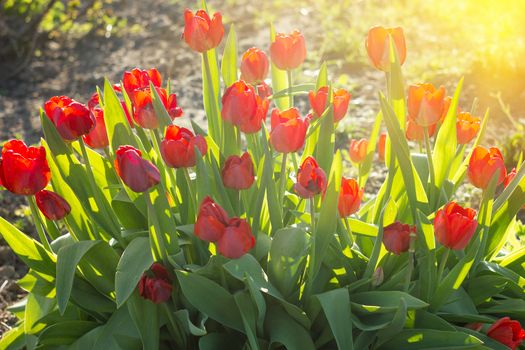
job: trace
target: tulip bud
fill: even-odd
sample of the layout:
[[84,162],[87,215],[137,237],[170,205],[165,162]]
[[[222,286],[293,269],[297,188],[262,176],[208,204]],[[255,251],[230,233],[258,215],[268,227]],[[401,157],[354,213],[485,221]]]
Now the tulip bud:
[[363,194],[363,189],[359,187],[358,182],[354,179],[349,179],[342,177],[340,190],[339,194],[338,205],[338,209],[340,217],[344,218],[349,216],[356,212],[359,208]]
[[457,136],[457,144],[466,144],[473,140],[480,128],[480,119],[473,116],[467,112],[458,113],[456,126]]
[[191,49],[199,53],[203,53],[218,46],[223,38],[224,32],[224,28],[222,22],[222,17],[220,13],[216,12],[211,20],[205,10],[198,10],[195,14],[187,8],[184,13],[185,26],[183,36],[185,41]]
[[[351,96],[352,95],[343,89],[332,89],[333,97],[333,114],[334,122],[339,122],[345,115],[347,111]],[[320,117],[325,111],[328,106],[329,96],[328,97],[329,88],[326,86],[319,88],[318,92],[310,91],[309,96],[310,105],[313,111],[316,118]]]
[[196,165],[196,161],[195,146],[203,157],[207,151],[207,143],[203,136],[199,135],[195,136],[191,131],[185,128],[174,125],[170,125],[166,130],[165,138],[161,143],[160,148],[162,157],[165,163],[170,167],[178,168],[185,167],[192,167]]
[[303,162],[300,167],[298,171],[297,178],[297,182],[294,186],[296,193],[301,197],[306,199],[311,198],[320,193],[324,193],[326,189],[327,183],[326,175],[323,169],[319,167],[317,163],[314,158],[309,156]]
[[272,129],[270,135],[270,142],[276,151],[282,153],[288,153],[297,152],[304,145],[306,134],[308,127],[308,121],[300,119],[299,111],[295,108],[291,108],[281,112],[276,108],[272,111],[271,120],[271,125]]
[[261,50],[257,48],[253,47],[245,52],[242,57],[241,62],[240,68],[241,72],[241,79],[250,84],[256,84],[262,82],[266,77],[268,73],[269,69],[269,61],[265,53]]
[[151,272],[143,274],[138,284],[139,294],[142,298],[150,300],[154,303],[157,304],[165,302],[169,300],[173,289],[168,272],[164,266],[158,263],[154,263],[150,268]]
[[257,95],[254,87],[245,83],[244,81],[240,80],[231,85],[225,92],[222,99],[222,105],[221,115],[224,120],[235,125],[240,128],[242,132],[249,133],[254,133],[260,130],[267,114],[269,103],[267,99],[263,99]]
[[442,85],[438,90],[431,84],[427,83],[425,84],[410,85],[408,92],[408,101],[407,99],[409,118],[422,127],[429,127],[437,123],[440,119],[442,115],[444,107],[445,88]]
[[378,267],[374,272],[372,276],[372,277],[371,285],[375,287],[376,287],[382,284],[384,279],[384,271],[382,267]]
[[[408,140],[413,141],[420,142],[424,140],[424,128],[418,125],[417,123],[410,119],[408,119],[407,122],[405,135]],[[434,136],[435,132],[437,128],[437,123],[432,125],[428,127],[429,138],[433,136]]]
[[154,68],[147,70],[143,70],[135,67],[132,71],[125,71],[123,77],[123,85],[128,95],[132,95],[135,90],[145,89],[150,87],[150,81],[154,87],[160,87],[162,83],[162,78],[158,70]]
[[212,242],[217,242],[222,236],[227,225],[230,220],[226,211],[208,196],[203,201],[200,206],[197,218],[194,227],[194,232],[196,236],[205,241]]
[[67,201],[62,197],[56,193],[47,190],[43,190],[36,193],[35,197],[37,206],[46,218],[50,220],[60,220],[70,213],[71,208]]
[[128,145],[124,146],[120,146],[116,152],[116,158],[114,164],[116,172],[123,182],[135,192],[144,192],[146,191],[160,182],[160,174],[158,169],[149,161],[143,159],[140,150]]
[[247,189],[251,187],[255,179],[253,162],[249,153],[245,152],[241,157],[234,155],[230,156],[226,161],[221,173],[224,186],[231,189],[240,190]]
[[504,183],[504,184],[505,189],[512,181],[516,175],[516,168],[512,168],[512,169],[507,175],[505,178]]
[[437,212],[434,221],[434,229],[437,240],[446,247],[455,250],[461,250],[465,248],[474,234],[478,224],[474,218],[476,214],[476,211],[470,208],[463,208],[454,202],[450,202],[442,209]]
[[273,64],[279,69],[284,70],[292,70],[300,66],[304,61],[306,57],[306,50],[304,37],[301,32],[296,30],[289,34],[277,33],[274,40],[271,44],[270,49],[270,53]]
[[352,162],[357,163],[361,163],[365,158],[367,154],[368,142],[368,140],[364,139],[357,140],[353,139],[352,139],[350,144],[349,153]]
[[394,254],[399,255],[404,252],[408,251],[409,247],[410,239],[410,235],[416,233],[416,227],[407,224],[403,224],[399,222],[395,222],[383,228],[383,243],[388,251]]
[[54,96],[43,105],[47,116],[55,126],[62,138],[66,141],[73,141],[90,132],[95,127],[95,120],[86,106],[66,96]]
[[492,147],[487,150],[483,147],[477,145],[472,152],[467,171],[467,175],[471,183],[476,187],[482,189],[486,189],[488,186],[492,177],[498,174],[497,185],[498,185],[504,182],[506,175],[506,170],[503,158],[500,152],[497,148]]
[[82,136],[83,140],[87,145],[93,149],[103,149],[109,145],[109,141],[105,123],[103,109],[96,107],[90,109],[90,113],[91,113],[95,120],[95,127],[87,134]]
[[399,27],[393,28],[385,28],[380,26],[376,26],[369,29],[368,35],[365,44],[369,57],[375,68],[386,72],[390,71],[390,40],[393,39],[393,45],[397,53],[400,65],[404,64],[406,57],[406,47],[403,29]]
[[51,177],[51,173],[46,158],[46,151],[44,147],[28,147],[22,140],[10,140],[3,145],[2,152],[2,156],[0,159],[0,184],[13,193],[21,195],[33,195],[46,187]]
[[[450,107],[452,99],[452,97],[448,96],[447,95],[444,99],[443,109],[442,114],[438,123],[439,124],[441,125],[444,121],[448,113],[448,111]],[[461,112],[460,111],[460,109],[458,106],[457,108],[457,113]]]
[[255,238],[253,235],[250,227],[246,220],[238,218],[231,218],[229,221],[224,233],[217,243],[217,249],[220,254],[231,259],[236,259],[241,257],[254,247],[255,243]]
[[490,338],[494,339],[507,347],[512,350],[516,350],[525,339],[525,330],[521,326],[520,321],[512,320],[508,317],[503,317],[497,321],[488,329],[487,334]]
[[384,132],[380,134],[377,147],[378,155],[378,157],[380,161],[384,161],[385,160],[386,142],[387,134]]
[[261,82],[255,86],[257,93],[262,100],[266,99],[270,96],[272,95],[272,90],[270,86],[268,86],[264,81],[262,82]]

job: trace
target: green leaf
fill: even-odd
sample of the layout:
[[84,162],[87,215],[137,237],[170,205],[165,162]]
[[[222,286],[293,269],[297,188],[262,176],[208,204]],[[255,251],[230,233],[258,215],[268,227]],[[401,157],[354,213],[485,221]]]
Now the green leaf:
[[380,131],[382,119],[382,115],[381,110],[376,116],[372,130],[368,141],[367,152],[366,156],[362,163],[359,176],[359,187],[364,188],[366,184],[373,162]]
[[244,329],[241,316],[233,296],[221,286],[213,281],[194,273],[179,270],[175,273],[180,284],[181,290],[186,299],[198,310],[226,326],[242,332]]
[[42,329],[46,327],[46,324],[39,321],[47,315],[54,309],[56,304],[54,299],[50,299],[34,294],[29,294],[28,297],[24,315],[24,330],[26,334],[38,334]]
[[279,307],[275,306],[268,310],[265,326],[269,334],[271,340],[271,344],[281,344],[288,350],[314,350],[315,346],[308,331],[299,324]]
[[55,270],[56,259],[54,255],[46,250],[41,244],[19,230],[0,216],[0,233],[4,239],[16,255],[29,267],[40,273],[51,276],[55,276],[56,271]]
[[368,292],[364,292],[352,294],[352,309],[356,312],[363,314],[385,313],[396,312],[399,308],[399,301],[402,297],[406,303],[407,309],[421,309],[426,307],[429,305],[421,300],[409,294],[398,291],[370,291]]
[[98,325],[96,322],[83,320],[70,320],[68,321],[55,323],[43,330],[39,337],[39,344],[44,345],[57,347],[61,345],[69,345],[85,334],[93,329]]
[[340,288],[334,290],[315,295],[315,296],[319,301],[324,312],[339,349],[344,349],[353,350],[352,325],[349,293],[346,288]]
[[239,350],[243,348],[243,341],[239,337],[234,334],[218,333],[211,333],[199,338],[199,350],[211,350],[224,349]]
[[244,291],[240,291],[234,294],[234,299],[240,312],[244,327],[248,340],[251,349],[255,350],[259,350],[256,333],[256,313],[257,315],[256,307],[252,301],[249,291],[245,290]]
[[[152,102],[154,109],[156,115],[159,123],[160,130],[164,130],[164,128],[172,124],[172,120],[167,111],[165,106],[162,101],[157,90],[150,80],[150,89],[152,97]],[[166,97],[169,98],[169,96]]]
[[[293,96],[298,95],[303,95],[307,94],[316,87],[316,84],[308,83],[304,83],[302,84],[292,85],[291,91]],[[275,92],[267,98],[270,99],[280,99],[288,96],[290,92],[290,89],[286,88],[283,89]],[[326,83],[325,86],[327,85]]]
[[428,350],[435,349],[443,350],[447,349],[452,350],[475,349],[486,349],[478,338],[468,334],[460,332],[442,331],[426,329],[413,329],[409,330],[404,330],[400,332],[388,341],[381,345],[377,350],[401,350],[424,349]]
[[100,243],[100,241],[81,241],[67,246],[63,247],[58,251],[57,258],[56,275],[57,273],[56,282],[57,303],[60,313],[63,315],[66,309],[69,299],[77,266],[85,254],[96,245]]
[[230,27],[229,33],[226,42],[222,58],[221,71],[224,85],[228,87],[237,81],[237,42],[235,30],[233,23]]
[[159,347],[159,329],[158,306],[150,301],[142,298],[135,292],[132,297],[128,299],[126,304],[128,309],[129,314],[140,335],[143,346],[143,350],[157,350]]
[[149,245],[149,239],[144,237],[137,237],[126,248],[119,260],[115,277],[115,286],[117,307],[121,307],[131,295],[135,289],[144,271],[148,269],[153,264],[153,259]]

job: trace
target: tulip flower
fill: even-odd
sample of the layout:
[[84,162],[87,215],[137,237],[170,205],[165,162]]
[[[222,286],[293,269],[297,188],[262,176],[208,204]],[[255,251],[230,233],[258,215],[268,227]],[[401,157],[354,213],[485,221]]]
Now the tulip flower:
[[109,141],[105,123],[103,109],[95,107],[89,110],[95,120],[95,127],[87,134],[82,136],[83,140],[87,145],[93,149],[104,149],[109,145]]
[[476,187],[482,189],[486,189],[488,186],[492,177],[498,174],[497,185],[498,185],[504,182],[506,175],[506,170],[502,154],[500,152],[497,148],[492,147],[488,149],[481,146],[476,146],[472,152],[467,171],[467,175],[471,183]]
[[[444,99],[443,109],[442,114],[439,120],[438,124],[440,124],[441,125],[444,121],[448,113],[448,111],[450,107],[452,99],[452,97],[448,96],[447,95]],[[457,110],[458,114],[460,112],[460,108],[458,107],[457,106]]]
[[270,143],[277,152],[284,153],[288,153],[297,152],[304,145],[306,134],[308,127],[308,121],[300,119],[299,111],[295,108],[291,108],[284,111],[280,111],[276,108],[272,111],[271,118],[271,124]]
[[457,115],[457,121],[456,125],[457,135],[457,140],[458,144],[466,144],[473,140],[480,128],[480,119],[473,116],[467,112],[462,112]]
[[375,68],[386,72],[390,71],[390,39],[393,39],[393,44],[396,50],[400,65],[404,64],[406,57],[406,47],[403,29],[399,27],[393,28],[385,28],[381,26],[375,26],[369,29],[365,45],[370,59]]
[[199,53],[203,53],[218,46],[220,43],[224,35],[224,28],[222,22],[222,17],[220,13],[216,12],[211,19],[205,10],[198,10],[195,14],[187,8],[184,13],[185,29],[184,27],[183,37],[185,41],[191,49]]
[[2,152],[2,156],[0,159],[0,184],[13,193],[21,195],[33,195],[46,187],[51,177],[51,173],[46,158],[46,151],[44,147],[28,147],[22,140],[10,140],[3,145]]
[[246,220],[238,218],[231,218],[222,236],[217,243],[217,249],[220,254],[231,259],[236,259],[241,257],[254,247],[255,243],[255,238],[253,235],[250,227]]
[[170,167],[178,168],[187,167],[192,167],[196,165],[196,161],[195,146],[203,157],[207,151],[207,143],[203,136],[199,135],[195,136],[191,131],[185,128],[174,125],[170,125],[166,130],[165,139],[161,142],[160,149],[163,160]]
[[[332,89],[333,97],[333,108],[334,122],[339,122],[345,115],[347,111],[351,96],[352,95],[343,89]],[[320,117],[324,112],[328,106],[327,103],[329,99],[328,93],[330,89],[326,86],[319,88],[317,92],[311,91],[309,93],[309,97],[310,105],[313,111],[316,118]]]
[[408,99],[407,101],[409,118],[422,127],[429,127],[437,123],[440,119],[442,115],[444,107],[445,88],[442,86],[437,89],[431,84],[427,83],[423,84],[411,85],[408,91]]
[[306,199],[311,198],[320,193],[324,193],[326,189],[327,183],[326,175],[323,169],[319,167],[316,161],[313,157],[308,156],[301,165],[298,171],[297,178],[297,182],[294,186],[295,191],[300,197]]
[[253,162],[249,153],[245,152],[242,156],[232,155],[226,161],[221,174],[223,183],[225,187],[237,190],[247,189],[251,187],[255,179]]
[[367,154],[368,142],[368,140],[364,139],[364,138],[359,140],[352,139],[350,144],[349,153],[352,162],[357,163],[361,163],[365,158]]
[[62,138],[66,141],[73,141],[90,132],[95,126],[95,120],[86,106],[66,96],[54,96],[43,105],[47,116],[55,126]]
[[240,68],[241,72],[241,79],[250,84],[256,84],[264,81],[268,73],[269,69],[269,61],[267,55],[263,51],[257,48],[253,47],[245,52],[242,56]]
[[120,146],[117,150],[114,165],[117,174],[128,187],[135,192],[144,192],[146,191],[160,182],[160,174],[158,169],[149,161],[143,159],[141,151],[131,146],[128,145],[124,146]]
[[364,191],[361,187],[360,189],[358,183],[355,179],[350,179],[342,177],[340,190],[339,194],[338,205],[338,209],[340,217],[344,218],[349,216],[355,213],[359,208]]
[[[417,123],[410,119],[408,119],[407,122],[405,135],[408,140],[413,141],[420,142],[424,141],[424,128],[418,125]],[[434,136],[435,133],[437,128],[437,124],[434,124],[428,127],[429,138],[430,137]]]
[[212,242],[216,242],[221,238],[230,219],[225,210],[210,198],[212,197],[206,196],[202,202],[199,208],[197,219],[194,226],[194,232],[196,236],[205,241]]
[[241,80],[236,82],[227,89],[222,98],[222,106],[221,115],[224,120],[240,128],[241,131],[247,133],[253,133],[257,132],[261,129],[262,125],[266,118],[269,104],[268,100],[258,96],[253,86],[247,84]]
[[159,127],[159,122],[153,106],[153,94],[150,88],[150,81],[159,96],[161,102],[167,110],[168,114],[172,120],[183,115],[182,108],[177,106],[176,94],[171,94],[167,96],[166,90],[160,87],[162,80],[160,73],[154,68],[147,71],[136,68],[130,72],[126,71],[123,77],[123,84],[125,89],[131,100],[133,109],[133,117],[136,123],[143,128],[150,129],[154,129]]
[[37,206],[46,218],[50,220],[60,220],[70,213],[71,208],[67,201],[62,197],[56,193],[47,190],[43,190],[36,193],[35,197]]
[[262,82],[261,82],[255,86],[258,96],[262,99],[266,99],[270,96],[272,95],[272,90],[270,86],[268,86],[264,81]]
[[142,298],[150,300],[154,303],[157,304],[165,302],[169,300],[173,289],[167,269],[159,263],[154,263],[150,268],[150,273],[144,273],[138,283],[139,294]]
[[387,134],[384,132],[379,135],[378,146],[377,144],[378,157],[380,161],[384,161],[385,160],[385,156],[386,144]]
[[415,234],[416,230],[416,226],[405,224],[399,222],[395,222],[383,228],[383,243],[386,249],[390,252],[394,254],[399,255],[404,252],[408,251],[410,242],[410,233]]
[[505,188],[509,185],[516,175],[516,168],[512,168],[512,170],[507,174],[503,183]]
[[292,70],[299,67],[304,61],[306,57],[306,50],[304,37],[301,32],[295,30],[289,34],[277,33],[273,42],[271,43],[270,50],[271,59],[273,63],[278,69],[285,70]]
[[497,321],[488,329],[487,334],[490,338],[494,339],[507,347],[512,350],[516,350],[525,339],[525,331],[522,327],[519,321],[512,320],[508,317],[503,317]]
[[434,221],[434,229],[437,240],[447,248],[455,250],[461,250],[465,248],[474,234],[478,224],[474,218],[476,214],[476,211],[470,208],[463,208],[454,202],[450,202],[442,209],[437,212]]

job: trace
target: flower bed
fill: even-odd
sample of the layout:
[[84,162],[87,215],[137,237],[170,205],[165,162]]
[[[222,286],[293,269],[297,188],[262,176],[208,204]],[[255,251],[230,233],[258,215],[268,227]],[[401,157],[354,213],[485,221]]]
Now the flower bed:
[[[3,348],[142,349],[266,349],[283,347],[289,349],[517,349],[525,338],[524,247],[511,253],[505,248],[506,237],[513,234],[518,210],[525,204],[525,170],[521,167],[507,173],[500,150],[480,146],[488,115],[481,119],[457,106],[462,82],[451,97],[431,84],[410,85],[406,99],[401,71],[406,55],[404,32],[399,28],[371,27],[365,44],[372,64],[385,73],[386,87],[370,138],[351,141],[348,156],[358,171],[357,179],[344,177],[341,151],[334,148],[334,134],[340,120],[346,117],[351,93],[331,86],[326,64],[321,65],[316,83],[293,84],[293,73],[302,65],[307,54],[305,40],[298,30],[286,35],[271,28],[270,58],[258,48],[248,49],[237,63],[236,33],[231,26],[220,62],[217,49],[225,34],[220,14],[186,10],[183,39],[202,58],[204,104],[208,121],[207,131],[192,122],[192,130],[177,125],[184,116],[175,94],[177,87],[163,80],[157,69],[126,71],[119,85],[105,81],[86,105],[65,96],[52,97],[40,112],[44,138],[40,147],[27,147],[20,139],[4,143],[0,167],[0,183],[9,191],[27,197],[39,235],[38,242],[25,235],[4,219],[0,219],[0,233],[31,270],[19,283],[30,294],[10,309],[21,322],[0,341]],[[388,169],[388,176],[376,195],[366,199],[363,193],[377,149],[378,158]],[[481,207],[474,209],[455,202],[455,193],[465,178],[482,192]],[[294,105],[294,95],[308,94],[312,113],[304,117]],[[411,151],[418,144],[424,154]]]

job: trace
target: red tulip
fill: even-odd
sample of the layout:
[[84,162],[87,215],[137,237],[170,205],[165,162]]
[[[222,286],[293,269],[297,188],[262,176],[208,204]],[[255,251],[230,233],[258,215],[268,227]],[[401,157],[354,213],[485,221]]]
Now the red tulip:
[[[332,89],[333,97],[333,106],[334,122],[339,122],[345,115],[347,111],[351,96],[352,95],[343,89]],[[317,92],[311,91],[309,93],[309,99],[311,108],[314,112],[314,116],[317,118],[321,116],[327,108],[328,94],[329,88],[326,86],[319,88]]]
[[138,284],[139,294],[142,298],[150,300],[154,303],[157,304],[168,301],[170,299],[173,288],[171,282],[167,269],[162,265],[158,263],[154,263],[150,268],[151,273],[144,273],[141,278]]
[[497,321],[491,326],[487,332],[487,335],[491,338],[503,344],[512,350],[516,350],[525,339],[525,331],[517,320],[512,320],[508,317],[503,317]]
[[504,183],[504,187],[507,187],[511,182],[513,180],[517,173],[516,172],[516,168],[513,168],[507,175],[505,178]]
[[250,227],[246,220],[238,218],[232,218],[228,223],[228,225],[224,231],[224,233],[217,243],[217,249],[220,254],[231,259],[236,259],[241,257],[254,247],[255,243],[255,238],[253,235]]
[[0,184],[13,193],[21,195],[33,195],[46,187],[51,177],[51,173],[46,158],[46,152],[44,147],[28,147],[22,140],[10,140],[3,145],[2,152],[2,156],[0,159]]
[[356,212],[359,208],[363,194],[363,189],[359,187],[358,182],[354,179],[349,179],[342,177],[340,190],[339,194],[338,205],[338,209],[340,217],[344,218],[349,216]]
[[498,149],[493,147],[489,148],[488,150],[480,146],[474,148],[470,159],[467,174],[468,178],[473,185],[478,188],[483,189],[487,188],[492,177],[497,173],[498,175],[497,185],[498,185],[504,182],[506,175],[506,170],[503,157]]
[[480,119],[473,116],[467,112],[462,112],[457,115],[457,121],[456,125],[457,135],[457,140],[458,144],[466,144],[473,140],[480,128]]
[[319,167],[316,161],[313,157],[308,156],[303,162],[300,167],[298,171],[297,178],[297,182],[294,186],[296,193],[301,197],[306,199],[311,198],[320,193],[324,193],[326,189],[327,183],[326,175],[323,169]]
[[274,40],[271,44],[270,49],[270,53],[273,64],[278,68],[282,70],[291,70],[300,66],[304,61],[306,57],[306,50],[304,37],[301,32],[296,30],[289,34],[277,33]]
[[272,95],[272,90],[270,86],[268,86],[264,81],[262,82],[261,82],[255,86],[257,93],[260,97],[262,99],[266,99],[270,96]]
[[143,70],[135,67],[132,71],[125,71],[123,77],[123,85],[128,95],[132,95],[135,90],[141,90],[146,89],[150,87],[150,82],[156,87],[160,87],[162,83],[162,78],[156,67],[148,70]]
[[405,62],[406,56],[406,47],[403,29],[399,27],[393,28],[385,28],[380,26],[376,26],[369,29],[368,35],[365,44],[369,57],[374,67],[385,72],[390,71],[390,39],[393,39],[393,45],[397,52],[398,58],[401,65]]
[[379,160],[383,161],[385,160],[385,156],[386,144],[387,134],[384,132],[380,134],[377,147],[378,151],[378,156]]
[[197,218],[194,227],[194,232],[196,236],[205,241],[212,242],[217,242],[222,237],[230,219],[226,211],[208,196],[203,201],[200,206]]
[[158,169],[149,161],[143,159],[141,151],[131,146],[128,145],[124,146],[120,146],[116,152],[116,158],[114,162],[115,169],[118,175],[128,187],[135,192],[144,192],[146,191],[160,182],[160,174]]
[[408,251],[409,247],[410,237],[411,234],[415,234],[416,230],[416,226],[405,224],[399,222],[395,222],[383,228],[383,243],[388,251],[394,254],[399,255],[404,252]]
[[234,155],[230,156],[226,161],[221,174],[223,183],[225,187],[238,190],[247,189],[251,187],[255,179],[253,162],[249,153],[245,152],[241,157]]
[[308,130],[308,121],[300,119],[299,111],[295,108],[291,108],[281,112],[276,108],[272,111],[271,118],[271,125],[272,129],[270,135],[270,142],[276,151],[282,153],[286,153],[297,152],[304,144],[307,128]]
[[[424,128],[418,125],[417,123],[410,119],[407,120],[406,130],[405,134],[407,139],[411,141],[415,141],[420,142],[424,140]],[[437,124],[432,125],[428,127],[429,138],[433,136],[434,135],[437,128]]]
[[[444,121],[448,113],[448,111],[450,107],[452,99],[452,97],[448,96],[447,95],[444,99],[443,109],[442,114],[438,123],[438,124],[442,124]],[[457,107],[457,113],[461,112],[460,111],[460,109],[461,108]]]
[[95,120],[95,127],[87,134],[82,136],[84,142],[90,147],[94,149],[103,149],[109,145],[109,141],[105,123],[103,109],[96,107],[89,110]]
[[222,17],[220,13],[216,12],[211,20],[205,10],[198,10],[195,14],[187,8],[184,13],[185,26],[183,36],[184,39],[191,49],[197,52],[203,53],[218,46],[223,38],[224,32],[224,28],[222,22]]
[[261,50],[257,48],[253,47],[245,52],[242,57],[241,62],[240,68],[241,72],[241,80],[243,80],[250,84],[256,84],[262,82],[266,77],[268,73],[269,69],[269,61],[267,55]]
[[46,218],[50,220],[59,220],[63,218],[71,212],[71,208],[67,201],[62,197],[56,193],[47,190],[43,190],[36,193],[35,197],[37,206]]
[[422,127],[429,127],[437,123],[440,119],[442,115],[444,107],[445,88],[442,86],[437,90],[432,84],[426,83],[424,84],[410,85],[408,92],[408,108],[409,118]]
[[66,96],[54,96],[45,103],[44,107],[46,114],[55,126],[62,138],[67,141],[73,141],[90,132],[95,127],[95,120],[86,106]]
[[353,163],[358,163],[362,162],[365,158],[367,154],[368,142],[369,141],[363,138],[359,140],[352,139],[350,144],[349,153],[351,159]]
[[443,245],[450,249],[461,250],[465,248],[474,234],[478,224],[474,218],[476,214],[476,211],[470,208],[463,208],[454,202],[450,202],[442,209],[437,212],[434,221],[434,229],[437,240]]
[[253,86],[247,84],[241,80],[231,85],[225,92],[222,98],[222,105],[221,115],[224,120],[237,126],[242,131],[246,133],[253,133],[258,132],[261,128],[263,123],[266,118],[269,103],[267,99],[262,99],[256,92]]
[[203,136],[199,135],[195,136],[191,131],[185,128],[174,125],[170,125],[166,130],[165,138],[161,143],[160,148],[162,157],[165,163],[170,167],[178,168],[183,167],[194,167],[196,163],[195,146],[203,157],[207,151],[207,143]]

